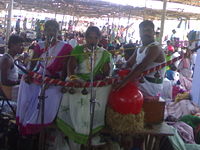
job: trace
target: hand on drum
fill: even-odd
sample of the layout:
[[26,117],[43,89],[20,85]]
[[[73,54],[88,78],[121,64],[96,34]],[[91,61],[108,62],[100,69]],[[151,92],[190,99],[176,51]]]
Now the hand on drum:
[[125,86],[128,82],[125,78],[124,80],[120,80],[122,81],[116,83],[116,84],[113,85],[113,89],[114,91],[118,91]]

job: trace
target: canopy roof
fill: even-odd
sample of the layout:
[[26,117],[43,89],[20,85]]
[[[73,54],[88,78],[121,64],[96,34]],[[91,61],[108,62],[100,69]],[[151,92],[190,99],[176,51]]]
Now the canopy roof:
[[[136,17],[142,17],[146,19],[160,19],[162,14],[162,10],[158,10],[142,7],[136,7],[111,3],[99,0],[14,0],[14,9],[19,9],[23,10],[40,12],[53,13],[70,15],[75,16],[82,16],[99,18],[100,17],[128,17],[130,13],[131,17],[135,16]],[[195,13],[191,13],[172,11],[167,11],[167,19],[179,18],[180,17],[200,19],[200,14]],[[170,0],[171,2],[175,2],[193,5],[198,6],[200,6],[200,2],[196,0]],[[6,6],[6,3],[9,3],[9,0],[2,0],[0,3],[0,10],[4,10]]]
[[169,2],[173,2],[178,3],[189,5],[196,6],[200,7],[200,1],[198,0],[169,0]]

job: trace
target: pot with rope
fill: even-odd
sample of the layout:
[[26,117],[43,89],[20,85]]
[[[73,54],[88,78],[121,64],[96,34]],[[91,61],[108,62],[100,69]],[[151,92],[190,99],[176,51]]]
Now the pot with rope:
[[[124,87],[117,91],[113,91],[110,93],[106,117],[107,125],[114,131],[118,133],[128,133],[141,130],[144,128],[144,114],[142,110],[143,102],[143,96],[141,92],[138,89],[135,83],[131,82],[128,82]],[[122,77],[126,76],[129,72],[129,70],[122,70],[118,72],[119,76]]]

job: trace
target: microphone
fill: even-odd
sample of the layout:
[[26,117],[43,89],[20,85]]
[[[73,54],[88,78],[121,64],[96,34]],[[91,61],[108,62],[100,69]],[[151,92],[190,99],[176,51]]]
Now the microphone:
[[54,39],[54,36],[53,35],[50,39],[50,43],[51,45]]
[[47,36],[46,43],[46,48],[47,48],[52,45],[53,39],[54,41],[54,36],[49,36],[51,35]]
[[94,51],[95,50],[97,45],[95,44],[91,44],[90,47],[91,45],[91,50]]

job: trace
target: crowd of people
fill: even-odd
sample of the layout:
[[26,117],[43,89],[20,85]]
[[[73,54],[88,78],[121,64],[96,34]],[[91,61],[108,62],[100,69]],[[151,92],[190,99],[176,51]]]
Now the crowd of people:
[[[69,149],[73,150],[86,149],[87,143],[91,133],[90,129],[91,119],[90,96],[91,92],[89,88],[74,88],[66,87],[50,84],[45,84],[45,86],[41,86],[41,82],[30,75],[20,71],[14,63],[14,59],[18,59],[25,64],[22,66],[29,72],[36,72],[44,76],[64,81],[71,81],[77,86],[85,82],[90,82],[91,78],[91,72],[93,69],[93,77],[94,81],[106,81],[107,78],[113,78],[118,77],[117,70],[126,69],[130,70],[129,74],[121,81],[115,84],[95,88],[96,99],[94,113],[94,121],[92,131],[95,135],[91,140],[91,145],[96,146],[106,144],[105,138],[99,131],[105,127],[105,113],[109,94],[111,90],[118,91],[122,88],[129,82],[136,82],[139,89],[142,93],[145,100],[166,100],[166,105],[165,118],[166,120],[172,117],[178,120],[183,116],[182,121],[185,126],[189,126],[185,120],[194,119],[190,116],[185,118],[183,115],[199,114],[200,110],[199,106],[191,101],[188,95],[192,94],[193,79],[199,71],[197,69],[196,61],[198,45],[179,48],[174,42],[175,40],[173,35],[169,41],[168,39],[166,49],[156,41],[154,25],[152,21],[146,20],[140,23],[139,28],[141,44],[137,41],[134,43],[131,41],[127,42],[119,40],[120,35],[110,41],[105,33],[105,28],[101,31],[97,26],[89,26],[84,34],[79,32],[66,32],[63,37],[59,32],[59,24],[54,20],[47,20],[44,25],[43,35],[34,41],[28,40],[20,31],[16,23],[16,34],[11,35],[8,42],[8,51],[1,56],[0,61],[0,81],[1,92],[9,99],[15,100],[17,104],[16,109],[16,121],[20,133],[24,136],[37,135],[46,128],[50,129],[54,125],[53,130],[48,130],[48,134],[52,136],[52,131],[56,131],[54,139],[59,138],[59,142],[55,140],[51,141],[50,145],[51,149]],[[145,71],[162,64],[181,55],[185,56],[178,61],[146,75],[141,78],[140,75]],[[44,108],[41,105],[41,91],[45,89],[44,102]],[[194,141],[194,134],[190,133],[193,138],[189,143],[194,144],[200,142],[198,138]],[[18,86],[17,98],[12,91],[17,84]],[[91,53],[94,53],[93,57],[93,68],[91,68]],[[182,136],[183,141],[187,142],[189,137]],[[179,126],[176,124],[175,128],[181,133]],[[198,102],[200,97],[197,94],[195,101]],[[171,139],[171,144],[175,145],[176,141]],[[29,48],[24,50],[23,43]],[[177,109],[178,106],[180,110],[176,112],[172,109]],[[196,78],[194,86],[199,83]],[[50,57],[50,59],[39,59]],[[200,120],[197,116],[195,120]],[[188,106],[187,110],[184,105]],[[135,146],[131,145],[130,149]],[[42,116],[44,120],[41,122]],[[45,109],[43,114],[42,109]],[[198,124],[194,129],[200,125]],[[124,147],[119,144],[118,146]]]

